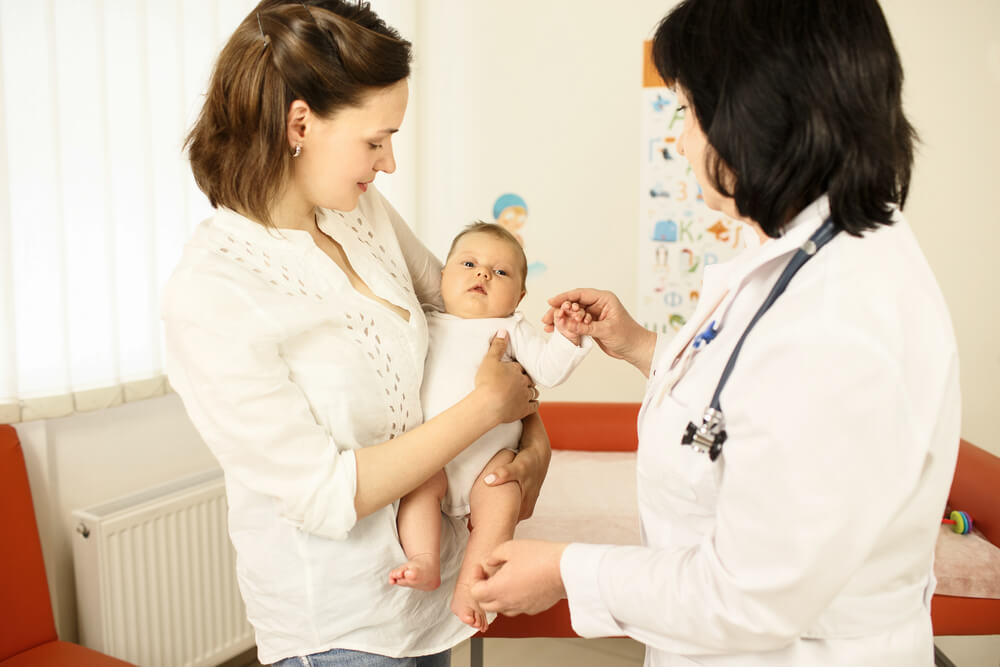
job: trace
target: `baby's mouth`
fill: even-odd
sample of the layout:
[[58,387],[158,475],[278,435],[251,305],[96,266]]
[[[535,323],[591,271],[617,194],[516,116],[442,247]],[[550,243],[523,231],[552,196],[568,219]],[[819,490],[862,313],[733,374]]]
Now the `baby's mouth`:
[[486,294],[486,290],[481,285],[477,285],[467,291],[479,293],[484,295]]

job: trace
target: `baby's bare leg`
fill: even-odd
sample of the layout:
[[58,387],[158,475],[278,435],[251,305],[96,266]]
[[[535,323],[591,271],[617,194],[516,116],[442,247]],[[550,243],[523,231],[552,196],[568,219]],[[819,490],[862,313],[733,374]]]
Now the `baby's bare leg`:
[[440,470],[419,487],[401,499],[397,517],[397,526],[403,550],[409,560],[389,573],[389,583],[424,590],[435,590],[440,584],[441,503],[447,490],[447,482],[444,470]]
[[487,464],[476,481],[470,495],[470,536],[459,574],[451,606],[452,611],[463,622],[484,631],[488,625],[485,614],[471,595],[470,586],[481,578],[481,564],[495,547],[512,538],[520,511],[521,494],[519,484],[508,483],[493,487],[487,486],[482,480],[497,467],[514,459],[514,452],[502,449]]

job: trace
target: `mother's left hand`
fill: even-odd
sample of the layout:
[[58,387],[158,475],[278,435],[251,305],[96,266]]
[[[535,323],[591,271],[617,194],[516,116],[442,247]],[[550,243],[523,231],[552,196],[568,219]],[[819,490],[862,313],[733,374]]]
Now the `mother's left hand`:
[[519,520],[528,519],[532,514],[551,459],[551,447],[541,419],[537,414],[533,414],[523,420],[523,428],[519,451],[512,461],[497,468],[493,474],[484,480],[490,487],[514,481],[519,482],[522,496]]
[[485,612],[496,612],[510,616],[521,614],[537,614],[547,609],[566,596],[560,570],[561,556],[568,544],[534,540],[512,540],[502,544],[494,550],[482,565],[487,578],[472,585],[471,593]]

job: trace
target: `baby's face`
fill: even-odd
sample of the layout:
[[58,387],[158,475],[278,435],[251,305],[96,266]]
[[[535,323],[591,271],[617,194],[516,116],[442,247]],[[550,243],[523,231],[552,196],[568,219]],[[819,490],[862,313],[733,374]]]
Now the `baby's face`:
[[447,313],[464,318],[483,318],[506,317],[512,314],[525,293],[522,287],[524,269],[520,251],[507,241],[487,233],[473,232],[460,237],[442,272],[442,295]]

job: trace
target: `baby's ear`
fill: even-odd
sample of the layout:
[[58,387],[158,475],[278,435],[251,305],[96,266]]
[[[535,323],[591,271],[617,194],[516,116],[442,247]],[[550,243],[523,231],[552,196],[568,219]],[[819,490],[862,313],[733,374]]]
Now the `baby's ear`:
[[526,294],[527,293],[525,289],[522,289],[520,296],[517,302],[518,305],[522,301]]

